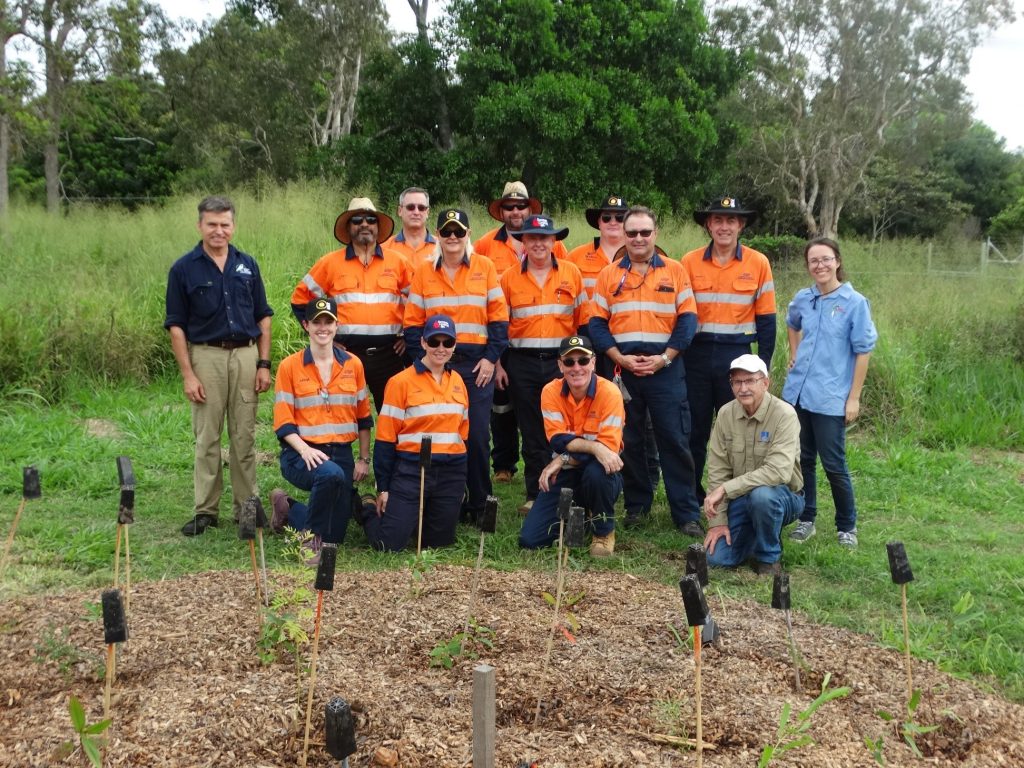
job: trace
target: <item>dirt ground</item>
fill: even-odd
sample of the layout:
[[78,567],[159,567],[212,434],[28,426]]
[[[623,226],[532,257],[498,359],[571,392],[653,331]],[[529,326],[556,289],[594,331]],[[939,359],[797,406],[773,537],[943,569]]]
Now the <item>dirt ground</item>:
[[[324,750],[324,704],[334,695],[344,696],[357,715],[357,751],[350,764],[440,768],[472,765],[472,668],[483,662],[496,667],[497,766],[515,768],[524,760],[541,767],[696,766],[696,753],[678,742],[695,734],[695,659],[688,647],[679,590],[620,574],[570,573],[566,592],[573,598],[574,638],[557,631],[546,671],[544,661],[554,615],[542,592],[555,592],[554,575],[483,570],[473,614],[493,632],[493,649],[478,645],[479,659],[457,659],[451,669],[430,666],[430,651],[464,628],[473,570],[447,567],[430,569],[418,580],[409,572],[337,574],[334,592],[325,592],[314,699],[309,766],[337,765]],[[825,704],[810,720],[814,744],[786,752],[776,764],[796,766],[876,766],[864,739],[884,736],[884,758],[889,766],[1024,766],[1024,708],[944,674],[928,663],[914,662],[913,683],[924,693],[916,720],[940,728],[917,741],[926,758],[918,759],[876,712],[904,712],[907,681],[902,656],[845,630],[810,624],[794,613],[794,634],[804,658],[804,692],[796,694],[783,613],[753,602],[709,600],[724,633],[720,646],[704,649],[701,662],[704,757],[706,766],[755,766],[762,747],[774,739],[784,701],[799,711],[814,699],[827,672],[834,686],[850,686],[850,695]],[[228,572],[132,585],[129,641],[119,652],[106,766],[297,766],[302,754],[307,682],[291,659],[263,665],[256,656],[257,623],[252,575]],[[74,737],[67,708],[71,693],[83,700],[90,724],[102,718],[103,624],[94,609],[99,594],[72,593],[0,604],[0,766],[86,765],[84,756],[64,745]],[[277,580],[277,590],[312,584],[309,580]],[[542,702],[539,723],[533,721],[539,696]]]

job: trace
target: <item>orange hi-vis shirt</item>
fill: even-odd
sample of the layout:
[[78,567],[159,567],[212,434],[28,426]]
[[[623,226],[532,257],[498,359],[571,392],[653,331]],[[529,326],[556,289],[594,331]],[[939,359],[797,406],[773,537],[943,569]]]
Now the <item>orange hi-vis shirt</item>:
[[[462,259],[453,281],[443,266],[443,256],[418,266],[413,276],[404,323],[405,327],[420,330],[428,317],[440,313],[450,316],[456,325],[457,341],[456,354],[461,353],[472,359],[482,356],[495,363],[507,343],[508,310],[492,261],[475,253]],[[488,326],[500,322],[500,328]]]
[[431,260],[436,250],[437,241],[428,230],[423,243],[419,248],[414,248],[406,241],[404,231],[401,230],[383,243],[381,248],[393,250],[405,257],[412,271],[423,261]]
[[[546,435],[554,454],[566,453],[567,445],[575,438],[597,441],[615,453],[620,453],[623,445],[622,438],[625,415],[622,395],[618,387],[610,381],[594,374],[583,399],[577,403],[564,379],[557,379],[545,385],[541,394],[541,407]],[[590,454],[578,453],[572,456],[583,463],[593,458]]]
[[587,300],[592,300],[593,292],[597,282],[597,276],[614,259],[609,259],[605,252],[600,245],[600,237],[594,237],[592,243],[585,243],[569,251],[566,259],[575,264],[580,270],[583,276],[583,282]]
[[293,433],[310,445],[333,443],[350,443],[356,440],[359,430],[372,428],[372,421],[363,365],[359,359],[337,348],[333,349],[334,357],[330,381],[323,383],[309,347],[285,358],[278,367],[275,384],[274,419],[274,430],[279,439]]
[[[475,253],[485,256],[493,262],[498,275],[502,275],[510,267],[521,264],[522,259],[511,244],[512,237],[503,224],[502,226],[488,232],[473,244],[473,249]],[[567,254],[564,244],[560,241],[556,241],[552,252],[556,258],[564,259]]]
[[[677,325],[677,319],[688,313],[696,315],[696,306],[687,274],[679,262],[669,259],[658,247],[643,277],[634,271],[628,255],[624,255],[604,269],[599,275],[591,308],[591,338],[602,352],[615,345],[622,354],[661,354],[669,344]],[[683,345],[680,351],[689,345],[689,338],[679,340]],[[609,344],[606,335],[609,331],[615,344]]]
[[304,319],[305,305],[314,298],[334,298],[338,308],[338,339],[347,346],[359,347],[391,344],[402,331],[405,303],[411,281],[412,271],[406,259],[397,252],[377,246],[374,256],[365,267],[351,246],[330,252],[317,261],[296,287],[291,298],[292,309],[298,319]]
[[748,343],[756,340],[757,329],[755,320],[756,316],[776,314],[776,304],[773,276],[769,260],[764,254],[744,246],[738,246],[736,256],[723,266],[718,264],[712,256],[711,245],[685,253],[681,262],[689,277],[696,301],[698,323],[696,340],[712,340],[717,342]]
[[540,286],[529,272],[527,260],[519,267],[512,267],[501,276],[500,284],[509,309],[509,346],[514,349],[556,352],[563,338],[576,334],[581,323],[585,298],[581,273],[575,265],[552,257],[552,266],[545,278],[544,284]]
[[431,450],[432,460],[451,460],[465,455],[469,429],[469,404],[468,393],[462,378],[456,371],[448,370],[444,371],[440,384],[422,362],[418,361],[389,379],[386,386],[383,406],[379,413],[375,447],[383,443],[392,443],[401,458],[418,460],[421,438],[429,436],[432,441]]

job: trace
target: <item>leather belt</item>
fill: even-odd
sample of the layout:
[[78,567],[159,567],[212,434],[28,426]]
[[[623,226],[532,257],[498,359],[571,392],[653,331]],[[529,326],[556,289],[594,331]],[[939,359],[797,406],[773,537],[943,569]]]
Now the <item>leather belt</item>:
[[228,350],[251,346],[255,343],[255,339],[238,340],[226,339],[212,341],[198,342],[199,344]]

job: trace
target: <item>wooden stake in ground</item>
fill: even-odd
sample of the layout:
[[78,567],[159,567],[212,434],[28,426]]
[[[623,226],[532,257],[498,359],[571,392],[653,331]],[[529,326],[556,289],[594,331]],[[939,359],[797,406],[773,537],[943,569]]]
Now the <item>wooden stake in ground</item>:
[[40,482],[38,470],[33,466],[23,468],[23,494],[9,532],[5,545],[3,556],[0,562],[0,576],[4,573],[7,565],[9,553],[14,539],[19,521],[28,499],[35,499],[41,496]]
[[564,581],[564,566],[563,549],[567,555],[568,550],[563,547],[566,525],[572,504],[573,492],[572,488],[561,488],[558,505],[559,525],[557,583],[554,611],[554,617],[548,636],[543,664],[541,672],[541,690],[538,694],[534,718],[534,725],[539,722],[543,693],[555,635],[560,621],[560,606],[563,593]]
[[702,737],[701,684],[701,628],[705,623],[709,614],[707,603],[697,575],[690,574],[683,577],[680,582],[681,591],[688,624],[693,628],[693,639],[695,663],[696,737],[697,767],[702,768],[703,741]]
[[791,599],[789,577],[788,573],[781,572],[774,575],[771,608],[784,611],[787,628],[792,664],[794,669],[796,691],[798,694],[802,693],[802,687],[800,674],[801,658],[795,639],[792,628],[790,607]]
[[102,592],[101,600],[104,628],[104,640],[107,646],[106,669],[106,680],[104,698],[104,719],[110,719],[111,687],[116,674],[115,669],[115,644],[127,641],[128,635],[123,603],[120,591],[116,589],[112,589]]
[[260,498],[254,495],[247,501],[255,508],[256,532],[259,548],[260,570],[262,578],[262,587],[263,601],[264,605],[269,607],[269,588],[267,571],[265,557],[263,534],[265,528],[269,527],[269,522]]
[[329,754],[334,758],[342,761],[342,768],[349,768],[349,756],[355,753],[356,749],[354,720],[350,706],[342,697],[336,696],[330,699],[325,708],[325,722],[326,748]]
[[263,620],[262,616],[264,603],[260,573],[257,565],[255,551],[256,525],[256,508],[248,499],[243,505],[239,516],[238,529],[238,539],[248,541],[250,554],[251,565],[254,577],[258,622],[262,631]]
[[496,519],[498,507],[498,500],[496,496],[489,495],[486,500],[483,515],[480,521],[480,535],[479,546],[467,611],[463,634],[467,637],[472,618],[482,565],[485,535],[496,531]]
[[313,696],[317,672],[318,649],[324,591],[333,591],[337,552],[337,544],[331,543],[323,543],[320,552],[320,561],[318,567],[314,586],[318,593],[317,606],[315,617],[314,636],[307,701],[303,750],[300,765],[306,767],[307,760]]
[[117,522],[113,589],[119,589],[120,545],[123,531],[125,546],[125,584],[124,597],[126,615],[130,608],[130,551],[129,530],[128,526],[134,522],[135,490],[136,482],[130,457],[120,456],[116,459],[120,488],[120,497]]
[[472,697],[473,719],[473,743],[472,764],[473,768],[495,768],[496,717],[495,698],[495,667],[481,663],[473,669],[473,692]]
[[432,440],[432,436],[425,436],[421,438],[419,458],[420,474],[419,513],[418,522],[417,545],[417,557],[420,557],[422,546],[422,534],[424,510],[425,480],[426,470],[430,468],[431,462]]
[[904,650],[908,693],[907,697],[908,709],[913,696],[913,687],[910,648],[907,600],[907,583],[913,581],[913,576],[904,546],[902,542],[888,542],[886,546],[892,580],[896,584],[901,586],[903,628],[904,638]]

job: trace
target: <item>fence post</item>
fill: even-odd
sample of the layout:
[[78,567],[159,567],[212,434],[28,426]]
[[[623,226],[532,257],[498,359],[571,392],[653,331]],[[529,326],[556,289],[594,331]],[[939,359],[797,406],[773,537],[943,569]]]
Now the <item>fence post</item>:
[[485,664],[480,664],[473,669],[473,698],[472,702],[473,718],[473,760],[472,764],[474,768],[494,768],[496,731],[495,726],[495,667]]

